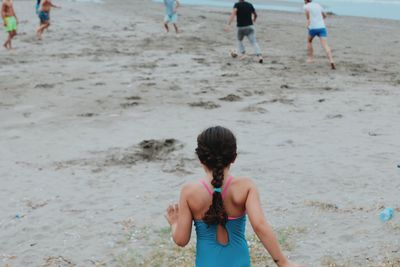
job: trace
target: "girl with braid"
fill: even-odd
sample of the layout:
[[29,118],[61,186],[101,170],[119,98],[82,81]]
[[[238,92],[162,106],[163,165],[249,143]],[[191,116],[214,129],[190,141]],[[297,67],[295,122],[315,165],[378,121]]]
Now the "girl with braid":
[[171,227],[172,237],[177,245],[183,247],[189,243],[193,220],[197,235],[196,256],[196,267],[246,267],[250,266],[249,250],[245,236],[246,221],[248,217],[255,232],[266,249],[279,267],[301,267],[290,262],[283,254],[271,227],[267,222],[262,209],[257,188],[253,181],[247,178],[238,178],[231,176],[229,170],[237,155],[236,139],[231,130],[219,126],[206,129],[198,136],[196,153],[205,172],[205,178],[197,182],[189,183],[182,188],[180,196],[179,204],[170,205],[167,210],[166,218]]

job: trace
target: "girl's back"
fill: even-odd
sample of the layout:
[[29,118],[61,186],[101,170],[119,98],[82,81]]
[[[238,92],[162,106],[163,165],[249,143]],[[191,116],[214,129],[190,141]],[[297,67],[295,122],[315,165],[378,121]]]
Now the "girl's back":
[[193,214],[197,237],[196,256],[196,266],[236,266],[241,267],[250,265],[249,251],[245,237],[246,218],[245,211],[245,203],[247,195],[245,191],[245,180],[234,179],[231,175],[224,182],[222,188],[222,197],[228,216],[228,220],[223,228],[221,225],[208,225],[202,220],[202,216],[209,208],[212,203],[212,199],[213,191],[211,185],[207,179],[202,180],[198,183],[193,185],[193,191],[192,198],[187,201]]
[[182,189],[180,196],[179,204],[169,206],[166,217],[171,226],[173,240],[180,246],[184,246],[189,242],[192,229],[193,221],[195,226],[197,235],[196,262],[196,267],[250,267],[250,260],[249,251],[245,237],[246,218],[248,217],[255,232],[274,260],[280,267],[294,267],[298,266],[289,262],[282,253],[273,231],[266,220],[261,206],[257,188],[251,180],[246,178],[233,178],[229,173],[230,165],[236,160],[236,140],[233,134],[228,129],[219,126],[209,128],[198,135],[196,153],[206,173],[205,179],[185,185]]

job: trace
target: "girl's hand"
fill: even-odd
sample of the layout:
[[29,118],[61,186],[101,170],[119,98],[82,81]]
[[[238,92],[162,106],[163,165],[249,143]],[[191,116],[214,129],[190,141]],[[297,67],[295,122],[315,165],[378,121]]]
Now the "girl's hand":
[[179,206],[176,202],[175,204],[169,205],[169,207],[167,209],[166,214],[165,216],[168,222],[171,226],[177,223],[179,214]]

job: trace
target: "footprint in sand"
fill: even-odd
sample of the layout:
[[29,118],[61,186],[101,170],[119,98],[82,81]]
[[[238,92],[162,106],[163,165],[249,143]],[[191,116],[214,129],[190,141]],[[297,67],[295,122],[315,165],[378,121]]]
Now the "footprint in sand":
[[343,115],[341,114],[330,114],[325,117],[328,119],[339,119],[343,118]]
[[293,99],[281,98],[274,98],[274,99],[262,101],[256,104],[262,104],[277,103],[291,105],[293,105],[294,101]]
[[[206,63],[206,59],[204,58],[193,58],[194,61],[200,64],[204,64]],[[210,64],[205,64],[207,65],[208,65]]]
[[325,87],[320,88],[324,90],[327,91],[338,91],[338,89],[327,86]]
[[240,96],[232,94],[230,94],[224,97],[220,98],[219,99],[219,100],[231,102],[235,102],[240,101],[243,99]]
[[35,201],[29,200],[27,201],[26,202],[26,206],[31,209],[33,210],[43,207],[47,205],[49,201],[48,200],[46,201]]
[[189,106],[194,107],[200,107],[206,109],[215,109],[220,107],[220,105],[215,103],[211,101],[198,101],[200,102],[196,102],[188,103]]
[[268,111],[264,108],[253,105],[249,106],[241,110],[241,111],[246,112],[259,113],[264,114],[262,113],[267,113]]
[[90,113],[85,113],[79,114],[76,116],[81,117],[91,117],[98,116],[98,114],[89,112]]
[[28,118],[33,114],[31,112],[25,112],[21,114],[26,118]]
[[69,82],[73,82],[84,81],[84,79],[82,78],[73,78],[66,81]]
[[252,96],[254,94],[250,91],[245,89],[241,89],[237,90],[237,92],[242,94],[243,96],[248,97]]
[[121,103],[120,105],[121,107],[126,109],[134,106],[138,106],[139,104],[139,103],[135,101],[133,102]]
[[126,100],[139,100],[142,98],[138,96],[128,96],[130,97],[125,97]]
[[97,82],[93,85],[98,86],[103,86],[107,84],[103,82],[102,82]]
[[39,84],[35,85],[34,89],[35,88],[50,89],[54,88],[55,86],[55,84],[51,84],[46,83],[42,84]]
[[379,136],[383,135],[382,134],[371,131],[370,132],[369,130],[368,135],[374,137]]
[[220,76],[224,77],[237,77],[240,75],[237,73],[225,73]]

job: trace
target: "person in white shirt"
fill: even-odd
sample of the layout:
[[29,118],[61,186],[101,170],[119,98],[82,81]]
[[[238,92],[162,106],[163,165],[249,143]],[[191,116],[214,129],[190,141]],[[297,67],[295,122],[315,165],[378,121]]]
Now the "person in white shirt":
[[319,36],[320,40],[322,46],[326,52],[329,59],[330,63],[332,69],[336,69],[335,63],[334,63],[331,50],[327,42],[327,32],[324,20],[327,16],[322,7],[317,3],[313,3],[312,0],[304,0],[305,3],[304,8],[307,20],[308,36],[307,44],[308,54],[308,58],[307,62],[312,63],[313,61],[313,49],[312,42],[315,36]]

